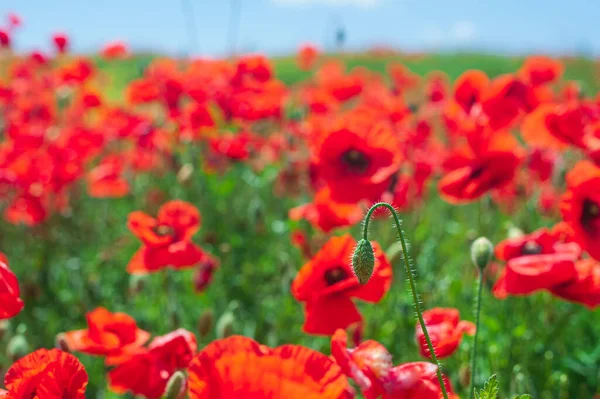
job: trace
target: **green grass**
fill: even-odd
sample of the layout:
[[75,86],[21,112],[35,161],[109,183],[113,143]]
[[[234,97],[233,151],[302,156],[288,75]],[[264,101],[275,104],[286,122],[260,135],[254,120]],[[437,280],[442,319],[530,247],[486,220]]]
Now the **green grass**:
[[[8,254],[11,266],[20,279],[27,305],[26,310],[10,321],[9,331],[0,340],[0,349],[5,347],[18,330],[27,338],[30,348],[53,347],[56,333],[85,327],[85,312],[99,306],[132,314],[143,328],[158,336],[171,330],[164,311],[167,307],[163,273],[148,276],[142,293],[129,294],[129,275],[124,271],[128,261],[140,244],[125,226],[129,211],[156,209],[148,200],[149,189],[161,191],[165,200],[178,198],[189,201],[200,209],[204,222],[195,240],[223,261],[212,285],[202,295],[194,294],[189,271],[174,274],[182,327],[195,331],[198,317],[209,308],[218,316],[230,312],[235,316],[234,332],[255,338],[262,343],[273,346],[286,343],[302,344],[329,353],[329,338],[302,334],[303,310],[290,294],[290,283],[305,260],[288,239],[292,230],[307,224],[288,221],[288,209],[310,200],[308,194],[298,198],[276,198],[272,192],[279,165],[258,172],[238,163],[222,175],[202,173],[202,158],[196,147],[179,154],[180,162],[194,164],[195,172],[189,186],[179,185],[172,171],[160,176],[140,175],[135,180],[132,194],[122,199],[104,200],[87,198],[83,186],[78,186],[79,200],[73,200],[71,217],[55,216],[46,224],[32,229],[0,223],[0,249]],[[600,389],[600,312],[560,301],[545,293],[502,301],[492,298],[488,281],[483,296],[479,385],[492,373],[499,373],[503,394],[529,392],[539,399],[589,398]],[[402,216],[418,275],[418,284],[426,309],[435,306],[460,308],[463,319],[473,320],[473,300],[476,274],[469,257],[470,242],[480,234],[496,243],[506,237],[509,227],[516,226],[529,231],[556,221],[537,215],[533,201],[509,216],[489,203],[478,229],[478,205],[455,207],[442,201],[432,186],[429,198],[422,207]],[[393,353],[395,364],[420,360],[414,338],[416,320],[400,259],[394,260],[394,286],[381,304],[359,304],[366,321],[365,338],[377,339]],[[340,57],[351,67],[362,65],[382,73],[389,61],[402,61],[413,71],[422,75],[441,69],[453,79],[467,69],[482,69],[492,76],[517,70],[522,58],[475,55],[433,55],[413,60],[401,56],[376,58],[361,55]],[[110,79],[105,91],[111,100],[120,101],[124,85],[140,74],[149,57],[97,64]],[[459,382],[460,371],[467,367],[472,339],[466,337],[453,357],[444,361],[445,370],[464,399],[467,386]],[[580,80],[588,95],[598,91],[595,64],[582,58],[568,61],[567,78]],[[117,397],[107,393],[103,360],[81,355],[90,376],[88,398]],[[276,75],[290,85],[310,76],[295,67],[293,57],[275,60]],[[387,219],[373,221],[370,237],[388,248],[394,241],[394,230]],[[200,347],[216,337],[214,331],[200,342]],[[0,352],[0,368],[8,366],[8,359]],[[358,239],[360,225],[348,230]]]

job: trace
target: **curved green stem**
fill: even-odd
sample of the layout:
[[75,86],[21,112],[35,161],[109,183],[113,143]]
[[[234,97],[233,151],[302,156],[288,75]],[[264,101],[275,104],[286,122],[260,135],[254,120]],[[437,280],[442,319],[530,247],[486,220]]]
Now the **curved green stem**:
[[480,317],[482,297],[483,277],[483,271],[479,271],[479,275],[477,291],[476,308],[476,322],[475,320],[476,329],[473,344],[471,359],[471,373],[470,386],[469,390],[470,394],[469,398],[474,398],[476,371],[477,347],[479,330],[480,324]]
[[444,399],[449,399],[443,378],[442,371],[442,367],[437,357],[424,320],[421,307],[421,303],[416,286],[416,278],[410,265],[410,260],[407,247],[403,233],[401,228],[399,216],[393,206],[384,202],[380,202],[373,205],[369,210],[365,218],[363,233],[363,238],[368,241],[368,226],[373,213],[378,207],[385,207],[393,216],[402,248],[404,262],[406,271],[409,281],[415,307],[420,325],[427,343],[431,358],[437,366],[437,376]]

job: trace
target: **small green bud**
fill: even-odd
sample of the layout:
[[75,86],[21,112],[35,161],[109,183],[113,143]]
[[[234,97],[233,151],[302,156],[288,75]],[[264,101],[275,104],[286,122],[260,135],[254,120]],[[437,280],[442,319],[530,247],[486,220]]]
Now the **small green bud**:
[[185,393],[186,378],[184,374],[180,371],[176,371],[170,378],[167,384],[164,394],[164,399],[178,399],[182,398]]
[[216,334],[219,339],[225,338],[233,334],[233,326],[235,319],[234,315],[229,312],[225,312],[219,319],[216,324]]
[[489,264],[492,258],[494,252],[494,248],[491,242],[485,237],[479,237],[472,243],[471,250],[471,257],[473,264],[482,270]]
[[187,185],[190,182],[194,172],[194,168],[192,164],[188,163],[186,163],[181,167],[177,173],[176,178],[179,184],[183,185]]
[[361,284],[366,284],[372,276],[374,269],[375,261],[374,252],[371,243],[365,239],[361,239],[356,246],[352,259],[352,266],[354,273]]
[[70,350],[64,333],[58,333],[55,339],[55,347],[59,349],[64,352],[70,352]]
[[198,329],[199,337],[202,338],[206,337],[212,329],[214,321],[214,314],[211,308],[203,312],[198,321]]
[[8,342],[7,347],[7,356],[13,363],[15,362],[29,353],[29,345],[27,341],[23,335],[16,335]]
[[10,324],[9,320],[5,319],[4,320],[0,320],[0,339],[1,341],[8,332],[9,332],[10,328]]
[[148,278],[146,274],[132,274],[129,279],[129,293],[133,296],[143,291],[144,288],[146,284]]

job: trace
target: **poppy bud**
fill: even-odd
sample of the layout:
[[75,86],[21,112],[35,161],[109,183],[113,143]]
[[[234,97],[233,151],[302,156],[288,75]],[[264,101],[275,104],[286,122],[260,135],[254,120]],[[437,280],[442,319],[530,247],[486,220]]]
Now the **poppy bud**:
[[13,363],[15,362],[29,353],[29,345],[27,341],[23,335],[16,335],[8,342],[7,349],[7,356]]
[[179,170],[176,177],[178,182],[182,185],[186,185],[190,181],[194,171],[193,165],[188,163],[185,163]]
[[64,352],[70,352],[70,350],[64,333],[58,333],[55,339],[55,347],[59,349]]
[[179,399],[183,397],[185,393],[186,378],[184,374],[180,371],[176,371],[170,378],[167,384],[164,394],[164,399]]
[[365,239],[361,239],[358,243],[352,257],[352,266],[354,273],[361,284],[366,284],[372,276],[374,270],[375,260],[373,249],[371,243]]
[[144,288],[146,284],[147,276],[148,275],[142,274],[132,274],[129,279],[129,291],[130,295],[134,295],[141,292]]
[[212,329],[214,321],[214,314],[212,310],[208,309],[203,312],[198,321],[198,328],[199,338],[203,338],[209,334]]
[[482,270],[489,264],[493,255],[494,249],[492,243],[488,239],[484,237],[480,237],[473,242],[471,248],[471,257],[473,264]]
[[7,320],[0,320],[0,340],[2,340],[2,339],[9,330],[10,326],[10,322]]
[[233,325],[235,318],[233,314],[228,312],[222,315],[217,322],[216,327],[216,334],[219,339],[225,338],[233,334]]

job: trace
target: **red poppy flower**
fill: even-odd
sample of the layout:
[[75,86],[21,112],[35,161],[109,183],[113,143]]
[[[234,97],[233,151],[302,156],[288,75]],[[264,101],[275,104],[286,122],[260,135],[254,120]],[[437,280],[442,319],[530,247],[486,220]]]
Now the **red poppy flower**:
[[88,194],[93,197],[102,198],[117,198],[125,196],[130,192],[129,182],[122,177],[124,167],[122,158],[115,155],[110,155],[101,160],[99,165],[90,171],[88,177]]
[[[347,334],[342,330],[338,330],[332,338],[331,345],[332,355],[341,367],[344,373],[355,380],[367,399],[439,399],[442,394],[436,374],[437,368],[434,364],[425,362],[408,363],[392,367],[392,357],[384,346],[373,340],[366,341],[352,349],[347,348]],[[454,393],[450,382],[444,377],[446,388],[450,398],[459,399]]]
[[65,53],[68,49],[69,43],[69,39],[67,35],[63,33],[57,33],[53,35],[52,39],[54,44],[56,48],[59,53]]
[[513,76],[507,74],[495,78],[486,89],[481,101],[481,109],[487,119],[487,125],[494,131],[509,128],[517,119],[527,106],[525,101],[529,88],[521,81]]
[[598,112],[588,105],[578,103],[574,104],[557,105],[553,104],[543,104],[538,107],[524,119],[521,129],[523,137],[528,144],[536,147],[552,149],[563,150],[572,145],[581,148],[585,148],[584,137],[585,137],[586,127],[599,119]]
[[40,349],[18,360],[10,367],[4,378],[4,384],[8,391],[8,397],[12,399],[42,398],[55,399],[65,398],[74,399],[85,399],[85,392],[88,381],[88,376],[83,366],[75,356],[56,349],[49,350],[45,349]]
[[102,57],[109,59],[116,59],[125,57],[128,53],[128,49],[126,44],[121,41],[115,41],[106,44],[102,50]]
[[588,161],[579,161],[566,176],[567,186],[567,192],[562,196],[561,207],[561,211],[564,220],[573,231],[574,235],[574,240],[580,244],[590,255],[596,259],[600,259],[600,169],[592,163]]
[[447,98],[449,89],[448,88],[448,76],[441,72],[435,72],[427,76],[425,88],[426,97],[429,103],[433,105],[443,104]]
[[5,48],[10,48],[11,46],[11,38],[9,32],[3,29],[0,29],[0,47]]
[[108,376],[110,388],[115,393],[122,394],[129,392],[151,399],[160,398],[164,393],[168,381],[175,371],[187,368],[197,349],[196,338],[192,333],[183,329],[179,329],[168,334],[154,339],[146,350],[139,351],[110,371]]
[[203,293],[213,280],[214,274],[220,265],[219,260],[207,254],[200,262],[197,267],[193,279],[195,293]]
[[361,285],[352,271],[349,262],[357,242],[348,234],[343,236],[331,238],[313,258],[301,268],[292,284],[292,293],[297,300],[305,303],[305,312],[306,318],[303,328],[305,332],[313,334],[331,335],[339,328],[345,329],[352,324],[362,321],[362,317],[351,298],[357,298],[368,302],[375,303],[382,299],[389,289],[392,281],[392,270],[391,265],[377,243],[373,243],[376,262],[375,269],[372,277],[367,284]]
[[540,290],[547,290],[573,279],[576,274],[575,263],[581,254],[581,248],[575,243],[565,243],[563,234],[558,230],[541,229],[533,233],[521,237],[505,240],[496,246],[496,257],[507,262],[505,268],[496,282],[493,291],[496,297],[502,299],[510,295],[527,295]]
[[335,61],[329,61],[320,67],[316,74],[316,80],[319,85],[339,102],[344,102],[360,94],[363,88],[363,82],[361,78],[358,74],[345,72],[345,67],[341,62]]
[[363,120],[358,116],[350,117],[327,131],[319,138],[316,146],[315,157],[316,170],[319,177],[323,179],[330,188],[332,199],[339,202],[351,203],[363,199],[376,200],[389,186],[393,174],[397,172],[400,166],[400,142],[388,125],[381,123],[373,125],[371,120]]
[[205,257],[203,250],[191,241],[192,236],[196,233],[200,226],[201,217],[197,209],[189,203],[183,201],[175,200],[166,203],[160,208],[156,219],[140,211],[133,212],[129,215],[128,224],[129,229],[143,242],[143,246],[137,251],[127,266],[127,271],[134,274],[155,272],[169,266],[178,269],[192,267]]
[[320,229],[325,232],[329,232],[336,228],[351,226],[360,222],[363,216],[363,211],[361,207],[353,203],[339,203],[333,200],[329,188],[325,187],[316,194],[312,203],[305,204],[289,210],[289,216],[291,220],[298,220],[305,219],[312,225]]
[[[458,310],[453,308],[443,309],[445,308],[433,308],[422,313],[427,327],[428,332],[435,349],[435,353],[438,358],[444,358],[453,354],[456,350],[462,339],[463,334],[471,335],[475,335],[475,326],[472,322],[466,321],[460,321],[460,315]],[[415,335],[420,347],[420,352],[423,357],[430,358],[430,353],[422,330],[419,323],[416,327],[416,333]]]
[[600,263],[591,259],[584,259],[575,263],[576,274],[575,278],[566,283],[555,286],[551,290],[552,294],[570,301],[583,304],[591,309],[600,306]]
[[22,20],[20,16],[20,15],[11,12],[11,13],[8,14],[8,20],[10,27],[15,28],[20,27],[22,24]]
[[420,76],[410,71],[407,67],[402,64],[398,63],[392,63],[387,67],[387,72],[391,79],[393,84],[394,92],[399,94],[411,89],[415,87],[419,84],[420,80]]
[[113,313],[102,307],[100,307],[86,314],[88,329],[82,330],[69,331],[64,334],[68,348],[72,351],[77,351],[89,354],[107,356],[107,363],[114,363],[110,358],[125,355],[130,351],[139,349],[150,337],[149,333],[138,328],[134,319],[129,315],[122,313]]
[[560,61],[544,56],[529,56],[525,61],[523,65],[519,71],[519,75],[534,86],[537,86],[553,82],[561,77],[565,68]]
[[14,317],[23,309],[24,305],[23,301],[20,298],[20,291],[18,281],[13,272],[9,269],[6,257],[0,252],[0,319],[6,319]]
[[479,198],[491,190],[503,187],[512,181],[520,162],[520,150],[515,139],[507,133],[495,133],[488,144],[481,147],[475,145],[455,151],[447,161],[445,166],[448,171],[440,180],[438,184],[441,196],[447,201],[454,204],[468,203]]
[[237,398],[254,399],[270,398],[275,399],[348,399],[353,397],[347,380],[337,365],[328,357],[311,349],[296,345],[284,345],[273,349],[259,344],[250,338],[239,336],[234,336],[215,341],[205,347],[192,361],[189,368],[189,395],[191,399],[233,399]]
[[310,70],[314,66],[317,59],[319,55],[319,51],[318,48],[311,44],[306,44],[301,47],[298,52],[297,61],[299,67],[303,70]]

